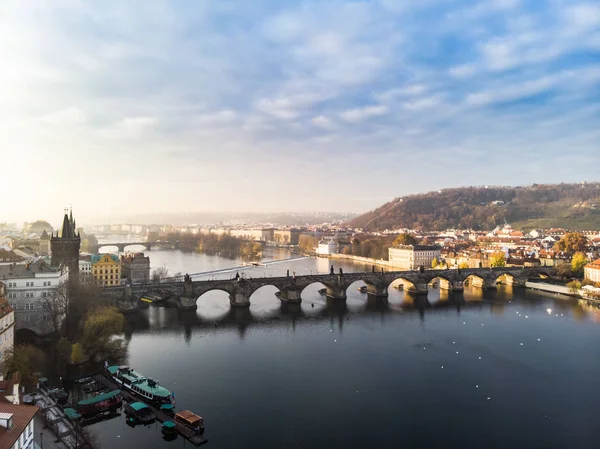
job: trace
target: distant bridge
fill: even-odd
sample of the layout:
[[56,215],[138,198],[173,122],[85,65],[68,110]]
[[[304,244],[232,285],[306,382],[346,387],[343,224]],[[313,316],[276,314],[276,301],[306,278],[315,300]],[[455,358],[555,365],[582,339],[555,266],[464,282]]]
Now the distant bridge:
[[231,305],[238,306],[249,306],[251,295],[263,286],[275,286],[279,291],[277,295],[281,301],[291,303],[300,303],[302,299],[302,291],[311,284],[318,283],[323,285],[329,298],[345,300],[347,296],[346,291],[356,281],[365,282],[368,295],[376,297],[387,297],[390,284],[398,279],[405,283],[405,290],[414,295],[427,295],[428,285],[434,279],[439,279],[440,288],[453,291],[462,291],[466,283],[476,287],[494,290],[499,282],[524,287],[527,280],[551,275],[553,269],[546,267],[533,268],[489,268],[442,270],[374,272],[338,274],[322,274],[294,276],[251,278],[243,278],[231,280],[208,280],[194,281],[188,276],[181,282],[138,284],[104,288],[103,294],[114,298],[123,312],[137,310],[139,299],[144,296],[155,296],[175,301],[180,309],[195,309],[198,298],[209,291],[218,290],[228,293]]
[[162,248],[177,249],[179,248],[179,244],[177,241],[176,243],[159,241],[146,241],[144,242],[121,242],[103,243],[99,243],[96,245],[92,245],[88,246],[89,252],[98,253],[99,249],[105,247],[112,246],[117,247],[119,252],[124,252],[126,247],[133,246],[143,246],[146,250],[150,250],[154,247],[159,246]]

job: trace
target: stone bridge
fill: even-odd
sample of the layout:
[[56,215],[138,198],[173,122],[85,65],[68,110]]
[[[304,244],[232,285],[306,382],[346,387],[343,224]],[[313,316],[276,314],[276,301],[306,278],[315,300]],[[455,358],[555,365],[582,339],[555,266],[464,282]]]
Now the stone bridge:
[[124,242],[104,243],[100,243],[88,247],[89,252],[97,253],[100,248],[109,246],[113,246],[117,247],[119,252],[124,252],[126,247],[135,245],[142,246],[149,250],[156,246],[163,248],[178,249],[178,243],[165,242],[159,241],[150,241],[148,242]]
[[188,276],[183,282],[172,282],[148,284],[138,284],[104,288],[104,295],[114,298],[122,311],[133,311],[137,309],[138,300],[143,296],[154,296],[174,300],[181,309],[196,309],[196,301],[204,294],[213,290],[220,290],[228,293],[231,304],[235,306],[249,306],[252,294],[261,287],[273,286],[280,290],[276,294],[282,302],[301,303],[302,291],[311,284],[319,283],[325,286],[327,298],[346,300],[346,291],[356,280],[366,283],[367,294],[376,297],[387,297],[390,284],[397,280],[403,281],[406,291],[418,295],[426,295],[429,283],[435,279],[439,279],[440,288],[455,291],[462,291],[466,283],[479,288],[495,288],[500,283],[524,287],[527,279],[550,276],[553,268],[543,267],[533,268],[492,268],[440,270],[375,272],[339,274],[320,274],[300,276],[269,277],[226,280],[212,280],[192,281]]

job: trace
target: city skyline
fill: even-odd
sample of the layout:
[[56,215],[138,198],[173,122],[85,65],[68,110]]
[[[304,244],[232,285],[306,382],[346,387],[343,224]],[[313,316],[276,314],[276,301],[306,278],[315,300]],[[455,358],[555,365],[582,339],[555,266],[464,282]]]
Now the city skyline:
[[7,186],[11,186],[1,221],[55,220],[66,205],[72,205],[80,222],[124,214],[240,211],[343,211],[364,212],[402,195],[465,185],[519,185],[596,180],[600,114],[600,5],[591,2],[496,0],[478,2],[429,0],[408,6],[392,0],[355,1],[153,2],[142,7],[120,2],[86,3],[67,0],[44,5],[9,1],[0,5],[0,53],[6,62],[0,72],[0,138]]

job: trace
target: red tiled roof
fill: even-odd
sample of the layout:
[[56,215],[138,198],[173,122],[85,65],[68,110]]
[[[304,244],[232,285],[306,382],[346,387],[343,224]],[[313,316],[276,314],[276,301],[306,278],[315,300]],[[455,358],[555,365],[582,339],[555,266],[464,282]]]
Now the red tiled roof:
[[8,404],[0,402],[0,413],[9,413],[13,414],[12,419],[12,429],[7,429],[0,426],[0,449],[11,449],[14,444],[26,428],[30,421],[32,420],[39,409],[37,406]]
[[598,259],[586,265],[585,266],[584,268],[599,269],[600,269],[600,259]]

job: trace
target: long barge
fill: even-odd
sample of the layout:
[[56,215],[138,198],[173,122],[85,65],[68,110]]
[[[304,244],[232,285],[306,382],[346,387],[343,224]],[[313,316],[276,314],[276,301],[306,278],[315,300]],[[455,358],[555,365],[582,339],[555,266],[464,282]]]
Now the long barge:
[[107,374],[116,384],[138,397],[142,399],[158,405],[172,403],[172,395],[169,390],[159,385],[158,381],[146,377],[135,371],[126,365],[115,366],[106,366]]

